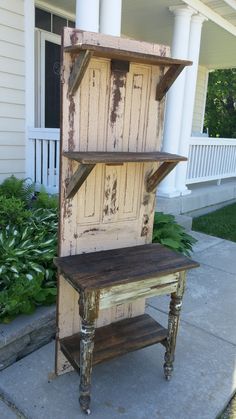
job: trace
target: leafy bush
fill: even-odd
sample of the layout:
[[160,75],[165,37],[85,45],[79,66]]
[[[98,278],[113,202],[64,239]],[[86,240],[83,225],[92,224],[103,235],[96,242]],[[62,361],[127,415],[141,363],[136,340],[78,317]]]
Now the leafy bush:
[[19,179],[12,175],[12,176],[4,180],[2,184],[0,186],[0,194],[1,196],[5,196],[6,198],[10,198],[14,197],[18,199],[23,203],[25,207],[29,207],[34,191],[34,184],[33,184],[26,179]]
[[58,197],[55,195],[48,195],[44,188],[43,189],[42,187],[40,192],[36,194],[35,198],[32,202],[32,207],[35,208],[53,209],[57,209],[58,207]]
[[13,197],[6,198],[5,196],[0,196],[0,229],[5,227],[10,224],[14,224],[19,225],[26,221],[29,217],[30,213],[31,212],[26,209],[24,204],[20,199]]
[[48,196],[43,189],[34,202],[34,185],[29,183],[26,179],[22,180],[11,176],[4,181],[0,186],[0,321],[5,322],[9,321],[17,315],[23,313],[31,313],[37,305],[50,304],[55,301],[57,291],[56,286],[56,269],[53,263],[53,258],[56,254],[56,250],[58,219],[58,202],[57,198]]
[[56,291],[55,268],[52,261],[56,253],[57,223],[57,212],[52,210],[44,209],[38,209],[31,212],[31,216],[21,224],[17,226],[9,225],[0,231],[0,320],[6,322],[10,320],[19,313],[31,313],[34,309],[36,305],[46,304],[50,304],[55,301]]
[[171,249],[179,252],[189,256],[192,250],[192,245],[197,242],[193,237],[186,233],[183,227],[177,224],[173,215],[167,214],[160,212],[156,212],[154,218],[153,241],[154,242],[160,243],[165,246]]

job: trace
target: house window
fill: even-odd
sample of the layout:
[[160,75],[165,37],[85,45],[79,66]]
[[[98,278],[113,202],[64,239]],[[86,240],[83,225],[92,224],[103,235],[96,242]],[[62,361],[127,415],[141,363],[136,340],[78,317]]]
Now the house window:
[[75,27],[75,22],[72,21],[60,16],[38,8],[35,8],[35,24],[36,28],[37,28],[50,32],[60,35],[61,35],[63,27],[67,26],[70,27]]
[[60,53],[61,35],[63,27],[67,26],[72,27],[76,25],[71,21],[61,16],[56,15],[44,10],[36,8],[35,11],[35,29],[36,74],[36,123],[38,127],[47,128],[60,128]]
[[51,13],[47,12],[43,10],[35,8],[35,24],[37,28],[42,29],[46,31],[51,32]]
[[67,20],[59,16],[55,15],[53,15],[52,18],[52,32],[56,34],[61,35],[63,28],[63,27],[67,26]]

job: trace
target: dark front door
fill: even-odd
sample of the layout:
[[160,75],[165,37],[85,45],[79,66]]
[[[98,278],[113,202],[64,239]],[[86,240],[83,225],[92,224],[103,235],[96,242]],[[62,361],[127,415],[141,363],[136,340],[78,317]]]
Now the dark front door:
[[45,41],[45,128],[60,128],[60,45],[47,41]]

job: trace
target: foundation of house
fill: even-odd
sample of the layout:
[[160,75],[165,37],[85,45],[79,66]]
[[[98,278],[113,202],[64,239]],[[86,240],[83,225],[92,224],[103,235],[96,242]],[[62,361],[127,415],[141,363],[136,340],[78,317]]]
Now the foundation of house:
[[190,194],[172,198],[157,197],[157,201],[156,210],[161,212],[170,213],[174,215],[184,215],[193,217],[205,214],[216,210],[217,209],[230,204],[236,202],[236,178],[227,180],[223,180],[220,185],[217,185],[215,181],[194,185],[190,185],[191,192]]

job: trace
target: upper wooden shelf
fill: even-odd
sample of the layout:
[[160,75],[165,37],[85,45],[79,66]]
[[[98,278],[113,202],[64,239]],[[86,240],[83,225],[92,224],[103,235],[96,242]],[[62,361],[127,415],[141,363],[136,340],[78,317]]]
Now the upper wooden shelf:
[[69,151],[67,152],[63,152],[63,155],[68,158],[75,160],[80,163],[85,164],[95,164],[100,163],[113,164],[120,164],[130,162],[151,162],[155,161],[160,162],[168,161],[169,162],[173,162],[186,161],[188,158],[164,152],[90,152],[85,152]]
[[192,62],[188,60],[175,59],[167,56],[169,53],[169,47],[163,45],[119,37],[98,33],[83,31],[76,29],[71,29],[70,38],[73,44],[64,47],[65,52],[79,53],[80,51],[87,50],[91,51],[95,56],[106,57],[112,59],[129,60],[127,61],[139,62],[156,65],[162,65],[169,66],[182,64],[180,65],[188,66],[192,64]]
[[83,31],[76,29],[70,29],[66,28],[65,36],[65,42],[64,51],[70,53],[77,54],[73,64],[71,74],[69,80],[69,94],[73,95],[78,88],[91,59],[92,56],[117,60],[167,67],[167,69],[161,78],[156,89],[156,100],[161,100],[167,92],[177,77],[186,66],[192,65],[192,61],[171,58],[168,56],[169,52],[169,48],[162,45],[139,41],[97,33]]
[[159,244],[149,244],[89,253],[71,256],[59,257],[55,258],[54,262],[58,268],[60,273],[65,276],[68,281],[78,292],[86,290],[90,290],[106,288],[110,287],[162,276],[177,272],[183,271],[200,266],[196,262],[181,254],[173,251]]
[[75,160],[80,164],[77,170],[71,178],[67,186],[66,195],[67,198],[71,198],[76,194],[87,178],[89,174],[98,163],[113,164],[121,164],[129,162],[160,162],[161,164],[155,172],[149,176],[146,182],[146,186],[147,192],[152,192],[157,186],[170,172],[177,164],[178,162],[187,160],[186,158],[181,156],[163,152],[89,152],[80,152],[74,151],[72,152],[63,152],[63,155],[69,159]]

